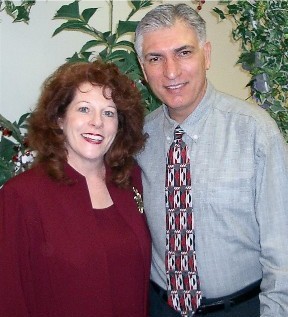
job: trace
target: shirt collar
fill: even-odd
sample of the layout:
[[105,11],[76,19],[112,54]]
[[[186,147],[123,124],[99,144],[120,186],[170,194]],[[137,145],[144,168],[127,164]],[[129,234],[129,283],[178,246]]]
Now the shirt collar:
[[[204,97],[196,108],[180,125],[187,135],[194,139],[196,135],[198,138],[199,132],[199,124],[202,120],[203,124],[208,116],[208,115],[212,108],[213,101],[215,97],[215,90],[212,84],[208,80],[206,91]],[[174,130],[178,124],[176,121],[170,118],[167,106],[163,104],[163,109],[165,117],[164,126],[164,132],[166,137],[174,138],[173,137]]]

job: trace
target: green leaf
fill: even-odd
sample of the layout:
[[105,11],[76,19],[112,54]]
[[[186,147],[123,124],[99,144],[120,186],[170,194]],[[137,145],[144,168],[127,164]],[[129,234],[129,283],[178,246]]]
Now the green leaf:
[[95,46],[96,46],[106,43],[102,40],[91,40],[89,41],[83,45],[83,46],[80,51],[80,53],[88,50]]
[[227,5],[227,6],[229,14],[233,15],[234,13],[234,15],[238,13],[239,9],[237,4],[231,4]]
[[111,47],[113,47],[115,43],[116,35],[117,34],[112,34],[108,37],[106,37],[107,44]]
[[140,71],[139,73],[139,70],[138,61],[135,53],[133,52],[128,53],[127,51],[123,51],[126,53],[122,53],[123,52],[119,50],[119,51],[121,55],[119,56],[115,55],[115,59],[112,61],[117,64],[117,65],[123,73],[128,74],[131,79],[137,81],[143,78],[142,72]]
[[24,8],[25,7],[19,6],[17,8],[17,16],[15,20],[13,21],[17,22],[24,21],[24,22],[28,22],[29,20],[29,12]]
[[141,9],[142,8],[148,7],[152,5],[152,1],[144,0],[140,1],[131,1],[131,3],[135,9],[137,11]]
[[0,157],[6,160],[6,161],[10,161],[12,158],[16,153],[15,149],[13,148],[17,145],[14,142],[9,139],[5,137],[2,137],[0,144]]
[[82,53],[80,54],[76,52],[75,52],[72,57],[70,57],[66,59],[69,63],[80,62],[87,62],[89,61],[86,57],[82,55]]
[[13,162],[6,163],[8,162],[2,161],[0,158],[0,168],[1,172],[0,175],[0,187],[9,179],[13,176],[14,176],[13,172],[14,168],[14,166]]
[[52,36],[54,36],[59,33],[65,30],[69,30],[72,31],[77,30],[85,33],[89,33],[89,34],[93,33],[86,25],[86,23],[81,21],[71,21],[73,20],[64,23],[59,27],[55,30]]
[[12,1],[5,1],[5,7],[4,7],[7,14],[15,18],[14,13],[17,10],[16,7]]
[[22,128],[26,123],[27,120],[30,115],[30,113],[26,113],[22,115],[19,119],[17,125]]
[[280,102],[276,100],[276,101],[273,102],[273,104],[270,109],[274,112],[277,113],[281,111],[285,111],[285,110]]
[[56,13],[54,17],[54,19],[58,18],[63,19],[76,19],[81,20],[81,18],[79,10],[79,5],[77,0],[67,5],[63,5]]
[[216,7],[212,9],[214,10],[213,11],[218,14],[220,19],[222,20],[226,19],[225,15],[223,11]]
[[132,42],[123,40],[124,41],[120,41],[114,44],[114,47],[118,47],[122,46],[132,48],[134,51],[134,44]]
[[82,16],[85,22],[88,23],[90,19],[94,14],[97,10],[99,8],[87,8],[89,9],[85,9],[82,13]]
[[26,7],[30,7],[36,3],[36,0],[25,0],[22,2],[22,6],[23,5]]
[[99,54],[100,58],[105,62],[108,54],[108,48],[107,47],[103,49]]
[[83,61],[87,61],[88,62],[90,58],[93,53],[94,52],[83,52],[82,51],[81,56],[83,59]]
[[111,36],[111,32],[109,31],[104,32],[102,34],[104,40],[105,38],[106,43],[107,42],[109,37]]
[[0,125],[4,127],[5,127],[11,131],[14,138],[20,143],[22,138],[20,130],[18,126],[12,123],[8,120],[5,118],[0,114]]
[[16,9],[16,8],[15,4],[11,1],[4,1],[5,5],[5,9],[10,11],[11,12],[15,11]]
[[110,54],[109,55],[106,60],[107,61],[113,61],[127,58],[128,55],[129,57],[129,53],[125,50],[116,50]]
[[119,21],[117,29],[118,38],[119,37],[124,34],[127,33],[131,32],[135,32],[136,28],[138,24],[138,22],[136,21]]

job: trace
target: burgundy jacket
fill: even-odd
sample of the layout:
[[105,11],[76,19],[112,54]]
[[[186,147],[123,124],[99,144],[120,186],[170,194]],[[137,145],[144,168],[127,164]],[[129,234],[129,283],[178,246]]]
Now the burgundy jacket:
[[[53,181],[45,173],[42,168],[38,166],[11,179],[0,190],[0,317],[114,317],[113,308],[109,291],[107,287],[110,271],[105,260],[105,243],[100,241],[85,178],[67,164],[66,169],[67,174],[76,182],[72,185],[67,185]],[[146,317],[151,255],[151,244],[150,235],[146,223],[145,215],[139,212],[132,188],[127,190],[120,189],[108,182],[108,189],[117,210],[125,220],[135,236],[135,246],[140,253],[142,265],[138,266],[143,278],[138,282],[142,298],[140,304],[141,315],[132,317]],[[142,194],[142,188],[139,167],[133,173],[133,184]],[[123,280],[131,278],[126,272]],[[112,287],[121,287],[120,284]],[[132,296],[131,303],[135,300]],[[129,265],[129,257],[126,264]]]

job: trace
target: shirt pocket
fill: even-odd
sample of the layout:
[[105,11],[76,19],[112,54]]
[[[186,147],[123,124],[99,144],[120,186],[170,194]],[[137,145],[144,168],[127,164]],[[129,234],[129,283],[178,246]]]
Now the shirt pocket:
[[226,210],[238,212],[249,212],[253,209],[254,203],[255,191],[253,179],[254,177],[253,173],[249,171],[243,171],[236,169],[228,169],[221,168],[217,169],[210,169],[208,173],[207,192],[207,200],[212,208],[216,209],[220,212],[224,212]]

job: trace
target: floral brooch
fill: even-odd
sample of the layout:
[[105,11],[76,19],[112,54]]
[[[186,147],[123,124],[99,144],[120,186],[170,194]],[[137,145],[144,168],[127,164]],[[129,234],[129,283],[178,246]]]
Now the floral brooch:
[[144,206],[143,201],[141,195],[138,190],[134,187],[132,187],[135,195],[134,198],[134,199],[136,202],[138,209],[140,213],[144,213]]

